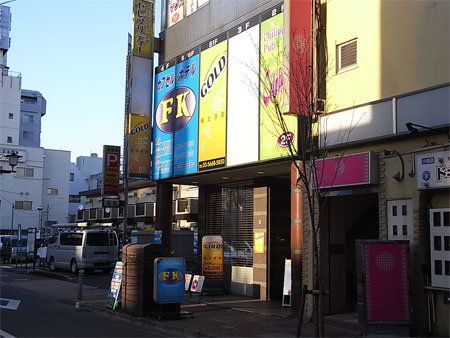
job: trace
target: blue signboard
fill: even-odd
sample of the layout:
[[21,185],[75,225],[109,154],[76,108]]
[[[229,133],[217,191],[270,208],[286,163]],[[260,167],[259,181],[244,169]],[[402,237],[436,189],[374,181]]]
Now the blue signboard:
[[185,294],[185,273],[186,267],[184,258],[178,257],[165,257],[163,258],[156,258],[154,262],[154,279],[153,300],[158,304],[181,303],[183,302]]
[[179,113],[177,113],[178,127],[175,131],[174,142],[174,175],[183,175],[197,172],[197,164],[198,160],[197,151],[198,129],[198,106],[199,67],[199,57],[198,50],[194,50],[185,55],[181,56],[176,66],[176,88],[178,101]]
[[175,87],[175,68],[174,63],[169,63],[157,68],[155,74],[155,89],[154,100],[155,104],[153,120],[153,159],[152,168],[153,180],[161,179],[170,177],[173,173],[173,140],[172,123],[177,113],[177,108],[174,104],[174,99],[173,94]]

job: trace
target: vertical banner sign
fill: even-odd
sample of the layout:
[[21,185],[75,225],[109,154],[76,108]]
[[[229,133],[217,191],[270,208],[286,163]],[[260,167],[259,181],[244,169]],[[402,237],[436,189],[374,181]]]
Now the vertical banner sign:
[[258,118],[259,108],[259,99],[258,95],[259,81],[259,18],[256,17],[230,30],[228,44],[228,75],[227,128],[230,132],[227,135],[227,158],[226,162],[227,166],[240,164],[258,161],[258,130],[259,122]]
[[117,307],[118,299],[120,292],[122,280],[123,272],[123,262],[119,261],[117,261],[115,267],[114,272],[112,277],[110,287],[107,298],[106,304],[106,308],[114,310]]
[[260,160],[266,160],[289,155],[288,146],[292,143],[297,132],[296,122],[297,120],[295,116],[282,115],[281,119],[285,122],[287,131],[282,128],[282,124],[278,115],[284,113],[287,106],[287,92],[284,65],[283,24],[284,14],[282,4],[270,10],[262,15],[260,39],[260,52],[261,56],[260,65]]
[[167,27],[171,27],[172,26],[183,19],[184,15],[184,0],[167,0],[166,5],[167,3]]
[[179,303],[183,302],[185,294],[185,270],[186,270],[184,258],[176,257],[165,257],[163,258],[156,258],[154,261],[154,280],[153,299],[157,304]]
[[120,166],[120,146],[104,145],[103,150],[103,176],[102,195],[111,196],[119,196],[119,188]]
[[36,236],[36,228],[28,228],[27,231],[27,254],[32,256],[33,258],[36,248],[35,249]]
[[197,150],[198,128],[198,91],[199,73],[200,71],[198,49],[197,49],[179,57],[176,67],[176,88],[174,98],[176,104],[175,121],[173,132],[175,133],[174,138],[174,175],[182,175],[197,172],[197,165],[198,157]]
[[209,169],[217,168],[225,166],[226,128],[226,121],[227,77],[227,33],[224,33],[202,45],[200,72],[200,106],[199,139],[199,171]]
[[156,68],[155,75],[155,95],[154,99],[155,105],[154,112],[153,135],[153,160],[152,165],[153,179],[157,180],[170,177],[173,173],[173,128],[176,123],[177,107],[177,98],[174,98],[175,80],[175,70],[174,61],[173,61]]
[[139,56],[145,58],[153,59],[154,45],[153,47],[154,33],[154,0],[133,0],[133,55]]
[[221,236],[208,235],[202,238],[202,273],[206,276],[219,278],[223,276],[223,240]]
[[128,169],[129,177],[140,177],[145,178],[149,177],[150,173],[150,134],[151,128],[149,116],[145,116],[133,114],[129,114],[129,131],[128,129],[129,136],[128,144],[129,152],[129,158]]

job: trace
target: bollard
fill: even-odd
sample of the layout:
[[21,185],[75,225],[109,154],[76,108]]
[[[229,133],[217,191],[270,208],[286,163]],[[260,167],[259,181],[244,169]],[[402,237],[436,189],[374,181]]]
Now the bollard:
[[83,283],[84,269],[80,269],[79,271],[78,286],[78,295],[77,300],[80,301],[82,300],[82,295]]

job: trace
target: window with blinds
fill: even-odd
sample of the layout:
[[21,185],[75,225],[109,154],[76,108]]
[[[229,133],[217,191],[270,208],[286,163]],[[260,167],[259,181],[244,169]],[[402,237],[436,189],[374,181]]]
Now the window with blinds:
[[222,235],[224,242],[224,259],[230,261],[233,265],[244,266],[252,266],[253,262],[253,186],[249,186],[250,182],[246,185],[226,186],[222,186],[220,190],[213,192],[209,195],[208,232],[212,235]]
[[218,191],[211,192],[208,196],[208,234],[222,236],[224,243],[224,273],[225,289],[230,290],[231,286],[231,276],[233,267],[253,267],[253,185],[251,181],[239,184],[221,186]]
[[348,41],[337,46],[337,73],[347,70],[351,69],[357,66],[357,39],[353,39],[355,40]]

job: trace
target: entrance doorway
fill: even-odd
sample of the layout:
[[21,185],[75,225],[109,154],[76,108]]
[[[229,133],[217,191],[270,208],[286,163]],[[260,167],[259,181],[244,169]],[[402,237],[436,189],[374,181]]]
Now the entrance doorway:
[[323,286],[330,291],[329,297],[325,298],[323,304],[325,314],[332,314],[356,311],[357,296],[356,267],[356,255],[355,240],[360,239],[378,239],[379,235],[378,204],[378,197],[376,193],[345,196],[328,197],[321,212],[320,221],[321,263],[321,273]]

